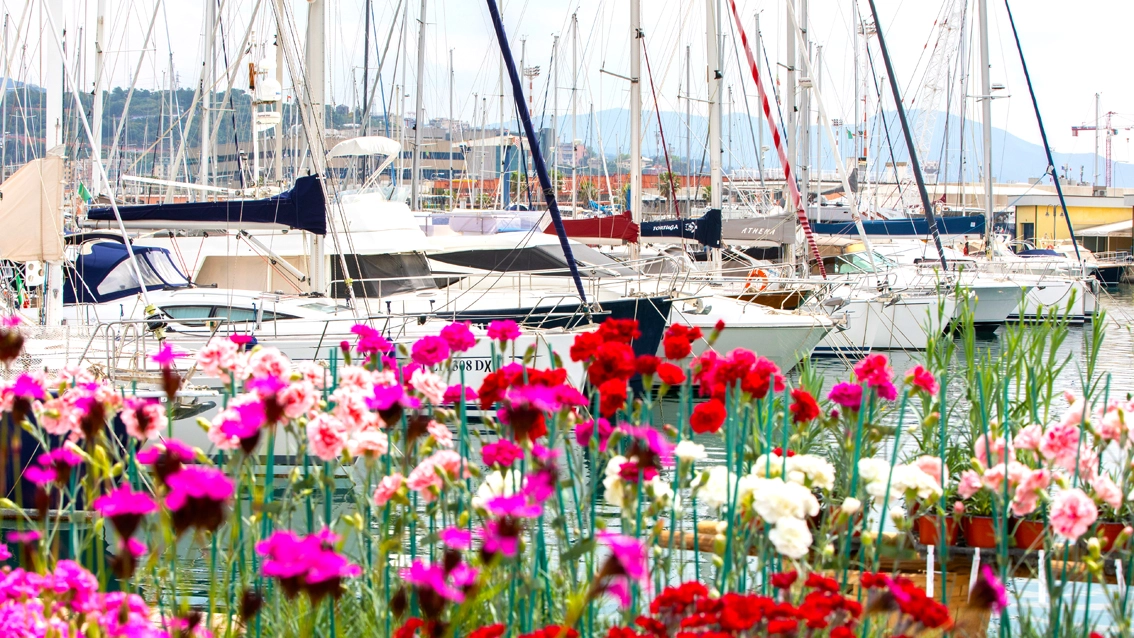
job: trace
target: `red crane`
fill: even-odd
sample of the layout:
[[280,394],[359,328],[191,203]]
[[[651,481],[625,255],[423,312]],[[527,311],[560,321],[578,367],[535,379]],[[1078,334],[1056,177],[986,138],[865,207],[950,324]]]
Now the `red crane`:
[[1104,126],[1086,125],[1072,126],[1072,135],[1077,138],[1080,131],[1090,131],[1105,130],[1105,188],[1111,188],[1113,181],[1112,138],[1117,135],[1117,130],[1133,130],[1134,126],[1123,127],[1120,129],[1112,126],[1112,117],[1118,113],[1111,111],[1104,114],[1105,122]]

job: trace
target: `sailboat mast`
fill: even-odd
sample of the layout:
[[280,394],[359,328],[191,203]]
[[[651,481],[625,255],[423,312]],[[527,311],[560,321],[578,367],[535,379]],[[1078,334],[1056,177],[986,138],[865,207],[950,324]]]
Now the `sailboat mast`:
[[980,97],[982,108],[982,140],[984,164],[982,173],[985,199],[984,203],[985,215],[985,252],[987,257],[992,257],[992,231],[995,218],[993,195],[992,150],[992,131],[990,66],[987,0],[978,0],[978,9],[981,28],[979,37],[981,78],[981,90]]
[[708,82],[709,122],[708,129],[710,164],[710,208],[720,209],[722,200],[722,162],[721,91],[723,72],[719,47],[720,28],[718,0],[706,0],[707,15],[706,33],[707,52],[706,59],[708,67]]
[[686,45],[686,73],[685,100],[686,104],[685,133],[685,143],[686,201],[686,215],[691,215],[692,209],[692,194],[694,190],[690,187],[693,183],[691,149],[692,132],[691,127],[691,46]]
[[550,152],[552,164],[551,178],[553,185],[555,196],[558,197],[559,158],[558,103],[559,79],[558,67],[558,46],[559,36],[555,35],[553,39],[551,60],[553,78],[551,127],[552,131],[552,148]]
[[414,144],[412,160],[411,191],[411,206],[413,210],[420,210],[420,166],[424,124],[423,104],[425,55],[426,4],[427,0],[421,0],[421,10],[419,22],[417,71],[415,105],[415,127]]
[[[629,205],[634,223],[640,224],[643,218],[642,213],[641,119],[641,59],[640,0],[630,0],[631,39],[630,72],[630,196]],[[632,260],[637,260],[640,256],[638,243],[634,243],[629,245],[629,255]]]
[[[317,140],[321,144],[324,138],[325,116],[325,0],[309,0],[308,5],[307,41],[305,51],[305,67],[310,104],[313,114],[314,130],[308,132],[307,137]],[[326,293],[326,288],[324,248],[323,237],[311,233],[310,267],[311,285],[313,292]],[[317,167],[322,165],[312,157],[307,160],[309,166]],[[319,149],[309,147],[308,151],[313,156]]]
[[577,132],[577,101],[576,97],[578,70],[577,52],[578,30],[577,14],[572,14],[572,76],[571,99],[571,118],[572,122],[571,131],[571,160],[572,214],[575,214],[577,207],[577,175],[578,155],[576,146]]
[[211,126],[211,111],[214,86],[214,79],[215,39],[217,20],[216,9],[216,0],[206,0],[206,23],[204,57],[201,80],[201,114],[199,164],[200,171],[199,183],[208,186],[210,179],[210,170],[211,150],[209,146]]
[[[276,104],[276,109],[279,116],[280,124],[276,127],[274,141],[274,175],[277,183],[282,182],[283,178],[283,157],[285,124],[283,117],[283,108],[284,101],[281,94],[281,98]],[[279,84],[282,94],[283,82],[284,53],[283,40],[281,34],[282,28],[277,24],[276,51],[276,79]],[[283,0],[275,0],[277,7],[276,15],[283,15]]]
[[449,106],[448,129],[449,142],[448,155],[449,160],[448,171],[450,202],[449,208],[456,208],[456,203],[455,192],[453,188],[453,146],[455,138],[453,132],[454,102],[453,83],[454,85],[453,49],[449,50]]
[[[805,213],[810,210],[812,186],[811,153],[811,144],[810,93],[814,79],[811,74],[806,72],[810,65],[810,48],[811,44],[808,38],[808,0],[799,0],[799,20],[798,29],[801,36],[801,41],[797,43],[799,47],[799,57],[804,63],[800,65],[805,71],[799,92],[799,140],[796,147],[799,154],[799,165],[800,185],[803,196],[803,205]],[[793,37],[795,33],[789,32],[788,37]]]
[[[101,158],[103,129],[102,125],[104,105],[102,82],[105,59],[106,39],[105,28],[107,8],[106,0],[98,0],[95,29],[95,70],[92,100],[92,124],[94,140],[91,152],[92,156]],[[102,192],[97,167],[92,161],[91,174],[91,187],[88,192],[93,196],[97,196]]]
[[[60,71],[64,64],[62,46],[54,47],[44,44],[41,48],[41,68],[48,70],[43,80],[46,91],[45,126],[45,153],[63,143],[62,134],[63,100],[63,76]],[[44,296],[43,302],[45,326],[61,326],[63,309],[63,261],[48,261],[47,266],[47,276],[43,286]],[[50,13],[44,18],[47,30],[55,30],[50,16],[62,16],[62,0],[47,0],[45,5]],[[59,228],[62,229],[62,210],[57,210]],[[57,38],[61,37],[62,31],[53,35]]]

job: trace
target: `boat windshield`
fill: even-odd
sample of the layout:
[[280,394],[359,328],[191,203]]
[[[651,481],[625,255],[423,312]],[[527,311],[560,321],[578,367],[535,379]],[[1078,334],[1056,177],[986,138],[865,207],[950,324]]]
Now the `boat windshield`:
[[[870,260],[864,252],[857,252],[839,256],[835,260],[834,269],[836,274],[854,274],[876,272],[871,266]],[[898,267],[896,262],[876,252],[873,252],[874,265],[879,272],[892,269]]]
[[[332,259],[333,276],[332,295],[336,298],[342,299],[348,297],[345,280],[348,276],[352,281],[353,293],[355,297],[377,298],[398,293],[435,289],[437,286],[427,259],[422,253],[410,252],[411,253],[355,254],[344,254],[341,259]],[[343,267],[344,261],[346,266],[345,277]]]

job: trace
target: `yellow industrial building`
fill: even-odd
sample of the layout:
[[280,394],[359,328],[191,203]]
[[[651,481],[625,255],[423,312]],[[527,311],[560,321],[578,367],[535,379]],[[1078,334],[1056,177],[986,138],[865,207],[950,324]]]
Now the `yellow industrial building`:
[[[1082,196],[1072,195],[1066,197],[1067,211],[1082,246],[1095,252],[1130,251],[1131,243],[1129,232],[1122,234],[1098,234],[1086,232],[1093,228],[1120,224],[1124,221],[1129,229],[1134,209],[1129,201],[1124,201],[1124,196]],[[1045,247],[1055,240],[1066,239],[1070,236],[1066,222],[1063,218],[1059,198],[1056,194],[1024,195],[1015,201],[1016,238],[1032,241],[1039,247]]]

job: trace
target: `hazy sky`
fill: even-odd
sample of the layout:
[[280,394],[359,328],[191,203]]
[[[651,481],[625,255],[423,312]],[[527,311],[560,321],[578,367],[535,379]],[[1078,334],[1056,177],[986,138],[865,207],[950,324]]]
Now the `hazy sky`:
[[[1071,5],[1053,0],[1014,0],[1013,6],[1050,138],[1059,152],[1091,152],[1095,146],[1092,134],[1072,138],[1070,126],[1095,119],[1094,93],[1102,93],[1102,111],[1115,110],[1115,126],[1134,126],[1134,109],[1126,108],[1134,88],[1126,81],[1127,25],[1134,23],[1134,3],[1089,1]],[[599,71],[629,74],[629,0],[502,0],[506,26],[517,57],[524,49],[528,66],[539,65],[543,72],[535,79],[534,116],[550,117],[549,67],[553,36],[560,35],[559,104],[561,117],[568,113],[573,68],[579,69],[576,82],[580,130],[591,105],[598,109],[628,106],[627,82]],[[499,120],[499,53],[485,4],[476,0],[426,0],[426,58],[424,104],[427,118],[446,117],[449,111],[448,51],[453,50],[455,111],[458,118],[472,120],[476,100],[487,96],[488,120]],[[158,9],[151,46],[142,51],[143,38],[155,12],[156,0],[107,0],[112,12],[108,30],[107,68],[113,84],[128,85],[142,55],[138,86],[151,89],[168,83],[171,61],[180,87],[196,86],[202,65],[205,2],[166,2]],[[684,111],[685,47],[691,46],[693,111],[704,112],[705,84],[706,0],[641,0],[643,29],[661,110]],[[950,12],[975,17],[977,0],[877,0],[882,25],[906,97],[926,83],[924,69],[940,33],[934,22]],[[822,47],[822,88],[831,116],[851,121],[854,113],[853,0],[810,0],[810,41]],[[1019,136],[1040,141],[1002,0],[989,0],[992,82],[1006,85],[1005,98],[994,101],[993,123]],[[363,60],[363,0],[328,0],[327,37],[329,101],[357,105]],[[408,84],[406,107],[412,114],[420,0],[400,0],[408,5],[407,40],[402,42],[398,0],[373,0],[375,45],[380,52],[393,25],[393,38],[382,76],[387,103],[393,103],[394,84]],[[8,53],[13,78],[39,81],[37,19],[41,0],[30,0],[33,11],[23,19],[25,39],[13,37],[27,8],[26,0],[3,0],[4,9],[9,15]],[[750,37],[757,11],[774,77],[781,81],[786,18],[784,0],[744,0],[737,3]],[[68,26],[68,50],[89,52],[96,0],[49,0],[61,3]],[[748,73],[737,69],[728,2],[721,0],[726,85],[734,87],[737,111],[743,111],[741,91],[748,93],[755,109],[755,88]],[[234,62],[257,0],[221,0],[228,63]],[[955,37],[973,62],[968,94],[978,93],[976,32],[970,19],[963,39]],[[270,0],[262,0],[259,15],[251,22],[261,43],[274,34]],[[1133,160],[1129,131],[1120,130],[1114,142],[1116,160]],[[577,67],[572,64],[571,14],[578,15]],[[289,0],[300,28],[306,20],[307,2]],[[86,53],[83,76],[88,86],[93,82],[93,53]],[[643,62],[643,102],[647,111],[654,107]],[[955,78],[961,70],[954,55],[943,70]],[[960,107],[959,82],[951,82],[955,111]],[[245,65],[241,66],[236,87],[247,86]],[[976,100],[968,99],[968,115],[979,117]],[[223,69],[225,52],[218,43],[218,67]],[[867,0],[858,0],[860,9],[869,14]],[[608,138],[625,132],[603,131]],[[875,65],[883,65],[875,47]],[[944,90],[937,106],[944,108]]]

